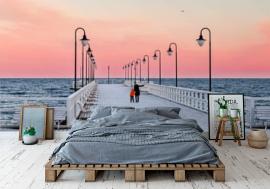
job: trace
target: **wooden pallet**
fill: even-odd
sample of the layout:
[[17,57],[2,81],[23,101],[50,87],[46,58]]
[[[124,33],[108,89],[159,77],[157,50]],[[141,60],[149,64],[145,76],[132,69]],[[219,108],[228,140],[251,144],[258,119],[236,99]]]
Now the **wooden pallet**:
[[145,171],[174,171],[174,175],[175,181],[185,181],[186,177],[186,171],[212,171],[214,180],[220,182],[225,182],[225,167],[221,161],[218,165],[212,164],[92,164],[82,165],[72,164],[56,165],[52,165],[51,160],[45,165],[45,182],[55,182],[60,174],[64,171],[71,170],[85,170],[85,181],[87,182],[91,181],[95,181],[97,172],[102,171],[121,170],[125,172],[125,181],[145,181]]

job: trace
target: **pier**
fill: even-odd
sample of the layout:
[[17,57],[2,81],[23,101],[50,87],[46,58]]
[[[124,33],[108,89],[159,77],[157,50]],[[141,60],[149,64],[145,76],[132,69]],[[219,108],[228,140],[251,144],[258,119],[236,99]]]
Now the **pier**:
[[[91,114],[91,106],[87,105],[87,101],[91,101],[95,100],[95,105],[110,106],[131,106],[140,108],[143,107],[168,106],[179,107],[181,108],[180,116],[184,118],[189,118],[197,120],[198,124],[206,131],[208,130],[208,97],[209,91],[199,90],[187,88],[175,87],[162,85],[143,83],[142,92],[139,103],[130,103],[129,98],[130,82],[126,80],[124,84],[102,84],[98,85],[94,81],[68,97],[67,102],[67,126],[70,128],[82,112]],[[267,119],[266,115],[270,113],[270,106],[261,106],[260,102],[270,103],[270,97],[251,97],[245,96],[245,126],[250,128],[259,126],[263,127],[269,124],[269,116]],[[96,91],[96,98],[90,97],[90,94]]]

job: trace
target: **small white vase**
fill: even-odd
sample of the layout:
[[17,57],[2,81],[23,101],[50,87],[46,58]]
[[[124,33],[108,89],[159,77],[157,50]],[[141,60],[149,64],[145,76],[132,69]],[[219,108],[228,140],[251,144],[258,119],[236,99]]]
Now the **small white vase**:
[[231,109],[230,112],[230,116],[233,118],[237,118],[238,116],[238,114],[239,110],[237,109]]
[[228,111],[229,110],[225,109],[220,108],[219,111],[219,115],[220,117],[224,117],[228,115]]
[[27,134],[28,135],[23,135],[23,143],[26,144],[35,144],[37,141],[37,137],[36,136],[32,136]]

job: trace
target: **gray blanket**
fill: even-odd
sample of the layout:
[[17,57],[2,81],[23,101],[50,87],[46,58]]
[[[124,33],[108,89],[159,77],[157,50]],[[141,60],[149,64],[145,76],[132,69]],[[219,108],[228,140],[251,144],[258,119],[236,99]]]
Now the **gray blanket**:
[[85,122],[81,122],[71,129],[70,133],[66,140],[54,152],[52,158],[54,164],[62,164],[66,163],[77,164],[106,163],[194,163],[217,163],[217,157],[214,149],[202,135],[201,130],[196,121],[183,119],[172,119],[151,113],[145,112],[126,111],[122,112],[118,112],[112,115],[94,120],[89,120]]

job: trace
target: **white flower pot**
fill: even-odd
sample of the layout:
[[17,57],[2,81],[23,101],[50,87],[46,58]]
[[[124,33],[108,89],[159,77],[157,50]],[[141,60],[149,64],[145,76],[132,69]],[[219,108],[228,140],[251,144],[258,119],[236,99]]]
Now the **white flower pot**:
[[226,109],[219,109],[219,115],[220,117],[224,117],[228,115],[228,110]]
[[26,144],[35,144],[37,141],[37,137],[35,136],[27,135],[23,135],[23,143]]
[[237,109],[231,109],[230,112],[230,116],[233,118],[237,118],[238,116],[238,114],[239,110]]

